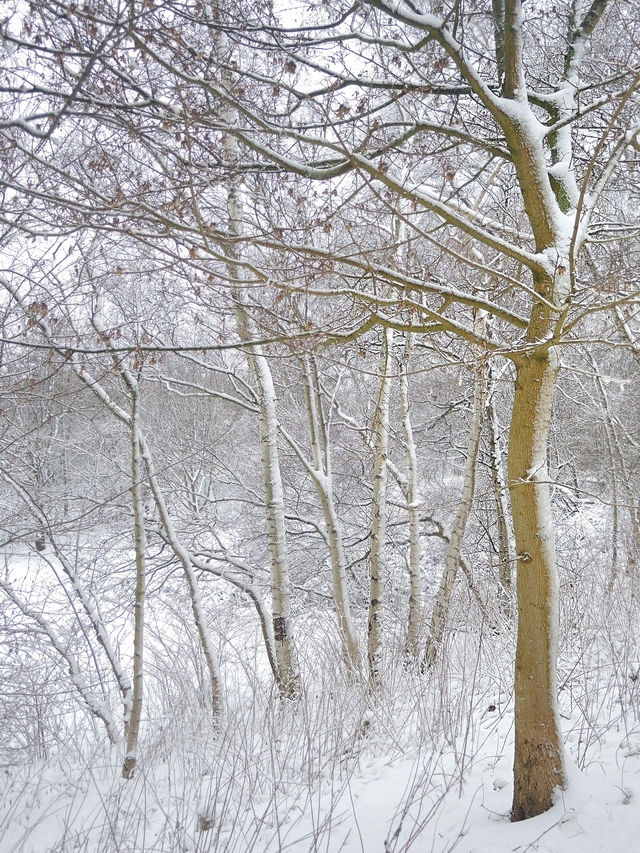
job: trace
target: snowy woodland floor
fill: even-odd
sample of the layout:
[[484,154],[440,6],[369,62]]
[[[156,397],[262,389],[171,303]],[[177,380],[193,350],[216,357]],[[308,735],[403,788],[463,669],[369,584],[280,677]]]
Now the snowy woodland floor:
[[403,669],[400,638],[388,651],[387,674],[381,694],[372,700],[364,684],[347,682],[338,665],[329,612],[317,611],[300,617],[297,624],[305,689],[299,703],[281,703],[274,695],[249,610],[227,614],[220,624],[220,651],[228,699],[224,723],[215,735],[189,675],[150,673],[140,767],[132,781],[121,780],[122,747],[108,747],[101,729],[82,713],[58,721],[58,736],[43,755],[27,762],[3,745],[0,784],[0,852],[7,853],[190,851],[325,853],[403,853],[490,853],[632,851],[640,850],[640,719],[639,600],[631,578],[622,572],[610,597],[606,593],[608,578],[596,569],[598,556],[577,575],[578,568],[567,561],[561,566],[562,616],[559,692],[570,782],[549,813],[519,824],[509,823],[513,737],[512,678],[514,631],[505,627],[498,633],[481,624],[462,580],[457,587],[457,609],[439,668],[428,677]]

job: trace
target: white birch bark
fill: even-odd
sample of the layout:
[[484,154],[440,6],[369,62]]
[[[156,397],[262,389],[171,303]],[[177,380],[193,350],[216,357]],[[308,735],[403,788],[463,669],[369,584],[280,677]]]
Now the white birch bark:
[[[407,474],[406,478],[390,459],[386,459],[386,469],[392,474],[406,501],[410,525],[410,605],[408,639],[408,651],[410,651],[409,641],[413,645],[413,637],[418,643],[422,620],[420,564],[420,520],[417,484],[417,460],[410,417],[410,399],[408,395],[408,382],[403,388],[403,382],[408,379],[405,368],[400,368],[406,372],[401,374],[401,410],[403,426],[403,440],[407,462]],[[377,443],[377,434],[371,435],[366,427],[358,423],[351,417],[334,401],[334,405],[339,416],[353,429],[358,431],[367,447],[371,450],[375,458]],[[409,413],[409,418],[404,415],[405,410]]]
[[[267,528],[267,542],[270,561],[273,631],[278,669],[278,684],[283,697],[293,698],[299,693],[300,679],[294,641],[291,614],[291,600],[286,539],[284,498],[277,443],[278,426],[276,406],[276,394],[270,369],[266,359],[259,349],[254,347],[246,354],[256,385],[259,411],[261,456]],[[238,326],[241,338],[247,340],[251,338],[248,319],[244,308],[237,308]]]
[[132,504],[133,508],[136,573],[134,612],[133,690],[133,699],[127,735],[126,753],[123,765],[122,775],[126,780],[131,777],[136,766],[139,735],[143,704],[144,682],[144,622],[146,579],[146,541],[142,492],[143,463],[140,450],[138,386],[131,393],[131,454]]
[[[270,367],[261,346],[252,345],[244,350],[255,385],[259,414],[262,472],[265,495],[265,509],[267,528],[267,543],[270,562],[274,645],[278,667],[278,684],[282,695],[291,699],[299,693],[300,678],[294,641],[291,614],[291,600],[285,522],[284,499],[277,442],[278,426],[276,404],[277,399]],[[242,237],[244,220],[240,181],[234,175],[239,158],[238,142],[232,134],[226,134],[223,146],[225,162],[230,174],[226,181],[227,197],[228,231],[231,238]],[[227,249],[229,277],[239,285],[234,293],[237,328],[241,340],[248,342],[254,338],[251,321],[247,309],[245,291],[235,249]],[[231,93],[234,81],[225,66],[229,59],[229,48],[224,30],[221,26],[214,34],[214,43],[220,67],[222,87]],[[224,123],[233,124],[236,118],[235,111],[225,104],[222,109]],[[211,4],[214,20],[219,19],[219,10],[216,4]]]
[[412,426],[408,368],[413,342],[413,334],[407,334],[404,356],[401,361],[400,374],[400,403],[406,466],[406,488],[405,492],[409,522],[409,578],[410,582],[408,626],[407,631],[407,654],[415,660],[419,652],[419,639],[422,620],[422,612],[421,608],[422,592],[420,569],[420,519],[419,514],[420,504],[418,496],[418,473],[417,458]]
[[[189,551],[192,564],[200,571],[204,571],[224,579],[249,596],[255,607],[260,622],[265,648],[274,679],[278,684],[278,667],[275,650],[272,619],[260,588],[251,581],[254,572],[251,567],[225,549],[220,548],[220,555],[212,552],[196,555]],[[181,357],[207,369],[222,373],[231,377],[242,385],[246,394],[232,395],[191,382],[160,374],[160,378],[170,389],[174,385],[187,387],[205,395],[226,400],[258,415],[259,409],[255,402],[255,392],[253,387],[243,379],[236,376],[234,372],[224,368],[214,367],[187,353]],[[215,565],[216,562],[225,563],[240,571],[241,575],[232,573]],[[194,493],[192,500],[195,508],[198,499]]]
[[370,685],[375,689],[380,685],[381,673],[383,614],[386,531],[387,466],[389,427],[390,392],[391,382],[391,357],[393,346],[393,329],[385,329],[382,341],[380,367],[380,383],[374,423],[375,447],[371,537],[369,610],[368,619],[368,662]]
[[302,370],[305,400],[312,455],[312,462],[308,462],[301,448],[289,433],[280,425],[280,431],[292,448],[310,475],[321,503],[329,548],[332,573],[333,593],[345,661],[350,669],[354,671],[360,667],[359,652],[354,630],[346,579],[346,559],[341,527],[336,510],[333,495],[330,442],[323,409],[316,364],[310,356],[304,356],[302,364]]
[[489,455],[493,489],[496,508],[496,516],[498,536],[499,597],[502,611],[506,617],[510,617],[512,613],[512,572],[513,558],[510,540],[508,495],[506,481],[504,475],[503,458],[500,437],[500,427],[495,402],[495,385],[494,368],[490,364],[489,371],[489,382],[487,416],[487,424],[489,440]]
[[[423,666],[428,669],[435,664],[444,633],[449,611],[452,594],[459,566],[463,538],[473,502],[482,426],[482,421],[486,405],[486,367],[481,351],[477,360],[475,371],[473,412],[467,447],[462,493],[455,520],[452,527],[445,557],[445,566],[433,608]],[[478,312],[475,324],[477,333],[484,335],[485,318],[482,312]]]

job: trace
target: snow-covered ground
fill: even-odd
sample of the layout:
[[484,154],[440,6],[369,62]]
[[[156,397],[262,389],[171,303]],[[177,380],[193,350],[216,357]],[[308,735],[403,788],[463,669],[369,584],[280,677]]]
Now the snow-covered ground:
[[[560,540],[561,606],[559,698],[569,782],[549,812],[526,822],[511,824],[513,729],[513,628],[502,624],[499,633],[485,625],[464,582],[458,584],[450,634],[436,670],[427,676],[402,667],[402,624],[388,649],[384,685],[374,698],[363,681],[348,681],[341,665],[330,611],[300,611],[296,625],[305,688],[299,703],[281,702],[275,695],[252,610],[220,605],[214,619],[227,702],[223,723],[215,730],[198,681],[197,646],[189,647],[187,623],[156,623],[150,606],[146,707],[138,772],[130,782],[120,779],[123,745],[109,746],[99,722],[90,720],[66,682],[65,667],[51,666],[50,673],[61,689],[42,711],[57,715],[41,739],[25,729],[0,743],[0,853],[181,853],[187,851],[238,853],[405,853],[527,853],[587,853],[640,851],[640,626],[637,581],[621,568],[612,590],[598,532],[599,518],[587,508],[564,522],[567,543],[583,542],[580,556]],[[23,718],[0,720],[5,734]]]
[[373,702],[362,684],[309,685],[300,703],[282,705],[265,683],[237,678],[222,729],[214,736],[205,710],[191,698],[163,719],[148,719],[140,773],[128,783],[119,778],[123,748],[104,745],[100,730],[85,731],[80,743],[58,744],[53,754],[21,768],[4,767],[0,795],[0,850],[4,853],[71,851],[228,851],[234,853],[293,851],[415,853],[502,853],[533,850],[561,853],[634,852],[640,845],[640,725],[633,667],[627,643],[596,635],[588,646],[578,641],[564,652],[560,673],[562,722],[566,738],[569,785],[548,813],[519,824],[510,823],[513,716],[509,689],[511,637],[488,635],[477,648],[478,637],[460,635],[452,649],[454,662],[427,681],[416,673],[398,671],[379,699]]
[[[502,853],[532,850],[560,853],[638,850],[640,835],[640,730],[636,740],[617,739],[612,731],[603,740],[586,771],[580,771],[570,758],[573,744],[569,741],[569,787],[560,793],[553,809],[540,817],[514,825],[507,820],[511,799],[511,722],[509,713],[479,725],[487,737],[471,759],[451,746],[434,755],[408,750],[391,756],[368,754],[367,747],[355,765],[311,788],[303,788],[298,780],[281,779],[281,791],[274,796],[273,785],[252,797],[239,780],[219,787],[213,798],[208,776],[196,770],[198,759],[185,753],[183,764],[156,763],[130,784],[118,779],[119,763],[115,750],[95,757],[84,766],[58,760],[18,773],[4,772],[0,844],[2,851],[171,851],[233,850],[238,851],[364,851],[368,853],[406,850],[469,853]],[[207,832],[199,824],[204,812],[214,824]]]

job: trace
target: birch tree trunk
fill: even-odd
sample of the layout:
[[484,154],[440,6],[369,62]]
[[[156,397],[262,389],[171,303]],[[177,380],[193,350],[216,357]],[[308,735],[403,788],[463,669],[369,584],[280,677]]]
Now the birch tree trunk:
[[[212,713],[215,719],[222,711],[222,694],[221,679],[214,647],[204,611],[198,579],[187,551],[176,536],[171,518],[155,470],[153,457],[143,432],[138,425],[133,423],[132,418],[113,401],[101,385],[90,377],[83,365],[79,365],[73,361],[75,372],[121,422],[128,426],[132,433],[136,433],[139,451],[147,470],[149,486],[153,495],[165,533],[171,547],[183,568],[189,591],[194,618],[210,679],[212,704]],[[123,361],[114,356],[114,364],[132,398],[137,398],[138,390],[138,381]],[[102,322],[100,301],[93,316],[93,325],[110,348],[114,348],[113,341],[108,334]]]
[[[267,543],[270,562],[274,645],[278,668],[278,686],[283,697],[293,698],[299,693],[300,679],[291,618],[291,600],[285,525],[284,499],[277,442],[278,427],[275,390],[270,367],[261,347],[253,345],[245,347],[245,354],[256,388],[256,395],[259,411],[262,475],[265,494],[265,509],[267,529]],[[239,238],[243,236],[244,215],[240,182],[237,176],[237,166],[240,156],[237,138],[227,133],[223,145],[223,155],[230,174],[226,181],[227,197],[228,231],[231,238]],[[247,311],[246,295],[243,285],[233,291],[238,332],[242,341],[249,342],[254,338],[252,324]],[[233,80],[228,69],[229,49],[224,28],[219,28],[213,37],[219,65],[223,88],[230,93],[233,89]],[[228,270],[231,280],[242,285],[242,276],[235,248],[227,248]],[[235,110],[226,104],[222,110],[224,121],[233,124],[237,117]],[[218,5],[214,3],[211,10],[215,21],[221,16]]]
[[411,420],[408,368],[414,336],[409,333],[406,338],[404,357],[401,362],[400,377],[400,402],[407,475],[406,486],[406,496],[409,521],[409,578],[410,582],[408,626],[407,631],[407,653],[410,658],[417,659],[419,652],[419,640],[422,618],[421,608],[422,592],[420,569],[420,528],[418,486],[418,472],[416,451]]
[[[463,538],[471,509],[475,490],[476,474],[482,427],[482,421],[486,405],[486,394],[487,388],[486,367],[481,354],[475,369],[474,396],[472,419],[467,448],[462,494],[450,536],[445,557],[445,566],[433,609],[423,664],[424,669],[430,668],[435,664],[444,633],[449,611],[451,599],[459,565]],[[477,318],[475,323],[478,334],[482,334],[484,329],[484,315]]]
[[316,364],[306,355],[303,361],[303,380],[313,463],[313,468],[310,472],[322,507],[329,545],[332,574],[334,600],[336,608],[344,656],[348,666],[355,671],[360,667],[359,653],[354,631],[346,580],[346,560],[341,527],[336,510],[333,496],[330,446],[328,432],[324,415]]
[[393,344],[393,330],[385,329],[382,342],[380,368],[380,387],[374,422],[375,446],[370,565],[370,584],[368,630],[368,663],[371,688],[377,688],[380,684],[380,669],[382,653],[382,634],[385,558],[386,530],[387,459],[388,449],[390,388],[391,384],[390,367]]
[[[284,697],[293,698],[299,693],[300,680],[291,619],[291,602],[285,527],[284,496],[281,477],[277,444],[278,427],[276,409],[276,395],[269,366],[263,355],[252,350],[247,356],[256,383],[259,409],[262,471],[264,484],[268,550],[270,559],[273,629],[276,658],[278,662],[278,682],[281,693]],[[240,336],[248,336],[248,324],[244,309],[238,309]]]
[[509,618],[512,614],[512,569],[513,561],[511,551],[508,517],[509,510],[507,498],[507,486],[503,473],[503,465],[499,425],[495,402],[495,383],[492,365],[489,369],[490,384],[487,416],[487,424],[489,440],[489,455],[493,490],[495,499],[498,540],[499,595],[502,612]]
[[143,703],[144,676],[143,667],[144,645],[144,615],[146,572],[145,561],[146,543],[142,494],[142,487],[143,464],[140,451],[138,393],[137,387],[132,393],[131,420],[131,451],[132,503],[133,507],[136,574],[134,613],[133,689],[133,698],[127,736],[126,753],[122,772],[123,778],[128,779],[132,776],[137,760],[137,750]]

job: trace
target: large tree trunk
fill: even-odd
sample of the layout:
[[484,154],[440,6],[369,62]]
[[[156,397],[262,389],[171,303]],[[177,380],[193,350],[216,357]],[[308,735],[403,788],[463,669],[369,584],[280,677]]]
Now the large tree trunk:
[[558,621],[558,589],[547,465],[547,439],[559,366],[557,352],[552,348],[542,347],[535,353],[518,357],[514,405],[510,429],[508,462],[509,482],[517,555],[518,634],[515,673],[515,735],[513,820],[517,821],[538,815],[551,807],[555,790],[565,785],[561,732],[557,707],[556,665]]

